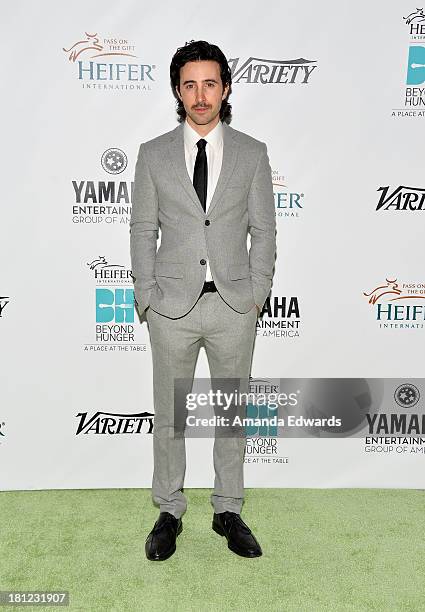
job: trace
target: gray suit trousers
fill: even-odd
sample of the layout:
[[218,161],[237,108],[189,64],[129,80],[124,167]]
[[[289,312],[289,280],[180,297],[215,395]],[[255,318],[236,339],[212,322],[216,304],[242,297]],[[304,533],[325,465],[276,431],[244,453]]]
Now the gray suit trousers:
[[[237,312],[224,301],[218,292],[209,292],[203,294],[187,314],[179,318],[170,318],[155,311],[149,306],[145,312],[151,341],[153,365],[153,383],[155,416],[153,437],[154,465],[152,488],[153,501],[160,506],[160,510],[169,512],[178,518],[185,512],[187,504],[183,491],[186,462],[185,438],[174,438],[174,378],[185,378],[193,381],[196,364],[201,343],[205,346],[211,378],[240,378],[244,380],[239,390],[247,393],[251,366],[257,318],[257,310],[255,306],[246,313]],[[214,441],[213,458],[215,474],[214,490],[211,496],[211,502],[216,513],[227,511],[240,513],[244,494],[243,468],[245,448],[245,437],[216,437]]]

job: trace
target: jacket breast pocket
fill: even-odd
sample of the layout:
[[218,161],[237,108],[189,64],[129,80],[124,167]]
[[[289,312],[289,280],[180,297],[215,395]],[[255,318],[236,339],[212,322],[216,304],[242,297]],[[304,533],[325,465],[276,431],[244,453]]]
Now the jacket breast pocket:
[[157,261],[155,264],[155,276],[160,277],[177,278],[175,279],[184,278],[184,266],[182,263],[166,262]]
[[229,280],[237,280],[241,279],[250,278],[249,263],[245,263],[243,264],[236,264],[229,266],[228,271],[228,276]]

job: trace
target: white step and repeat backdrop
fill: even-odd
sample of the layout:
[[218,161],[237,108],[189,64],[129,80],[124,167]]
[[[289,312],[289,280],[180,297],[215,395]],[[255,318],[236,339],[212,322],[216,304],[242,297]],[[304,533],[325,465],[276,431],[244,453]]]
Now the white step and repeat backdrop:
[[[22,0],[4,7],[2,15],[2,170],[0,309],[1,375],[0,412],[0,488],[7,489],[110,487],[150,487],[152,471],[152,365],[148,331],[134,312],[129,250],[129,225],[132,183],[139,144],[177,126],[168,68],[175,49],[191,39],[204,39],[221,46],[233,71],[233,126],[267,143],[273,175],[278,233],[278,256],[272,295],[259,322],[252,371],[252,389],[263,389],[281,379],[355,378],[361,386],[365,379],[389,379],[384,395],[386,410],[405,419],[357,423],[357,433],[341,438],[319,430],[303,437],[277,438],[261,430],[249,440],[246,457],[246,485],[262,487],[423,487],[424,481],[421,419],[416,429],[409,426],[422,406],[425,289],[424,256],[425,13],[411,1],[341,2],[222,2],[182,6],[171,2],[59,2]],[[210,438],[188,440],[187,486],[212,487],[213,473]],[[210,375],[204,350],[197,363],[196,377]],[[401,434],[418,433],[415,446]]]

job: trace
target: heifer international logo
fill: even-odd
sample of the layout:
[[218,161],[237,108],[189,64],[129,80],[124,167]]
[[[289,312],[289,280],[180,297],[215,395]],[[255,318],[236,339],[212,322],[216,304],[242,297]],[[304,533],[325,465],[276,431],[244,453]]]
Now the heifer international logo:
[[281,218],[299,218],[301,212],[303,208],[303,203],[304,193],[301,193],[289,190],[286,184],[284,176],[280,174],[278,170],[272,170],[272,180],[276,210],[275,211],[276,217]]
[[273,83],[290,85],[299,84],[308,84],[312,73],[317,67],[317,60],[310,60],[302,58],[283,60],[265,59],[250,56],[245,62],[240,62],[240,57],[228,59],[228,63],[231,70],[233,83],[251,83],[264,85]]
[[134,281],[134,278],[130,269],[126,269],[124,265],[118,264],[112,264],[108,262],[105,256],[99,256],[87,264],[88,268],[93,271],[94,278],[98,284],[109,284],[113,282],[115,284],[119,283],[132,285]]
[[[81,38],[62,49],[71,65],[76,66],[76,75],[84,89],[111,90],[127,90],[146,91],[151,89],[151,85],[154,81],[153,70],[157,67],[153,64],[130,63],[115,61],[116,56],[126,59],[131,58],[137,58],[135,51],[135,45],[130,43],[125,37],[102,37],[95,33],[85,32]],[[101,58],[109,58],[109,62],[98,61]]]
[[396,279],[390,279],[386,278],[384,283],[380,284],[370,291],[362,293],[368,299],[368,303],[374,308],[376,319],[381,329],[424,329],[425,311],[425,302],[420,300],[425,300],[425,283],[403,283],[399,284]]
[[423,8],[417,8],[416,11],[411,12],[407,17],[403,17],[405,22],[409,27],[409,32],[412,40],[425,40],[425,14]]
[[136,49],[134,45],[129,45],[127,40],[123,39],[103,39],[103,44],[101,43],[97,33],[93,34],[85,32],[85,38],[74,43],[69,49],[63,48],[64,52],[69,53],[68,58],[70,62],[75,62],[79,56],[84,53],[86,57],[94,58],[108,56],[117,56],[138,57],[134,54],[128,52]]
[[376,211],[383,210],[412,211],[420,210],[424,210],[425,196],[425,188],[413,187],[409,187],[400,185],[391,191],[389,186],[379,187],[377,191],[381,193],[379,201],[376,207]]
[[126,434],[153,434],[154,413],[144,412],[125,415],[121,414],[101,412],[96,412],[93,416],[89,417],[87,412],[75,415],[80,418],[75,435],[84,434],[111,435]]

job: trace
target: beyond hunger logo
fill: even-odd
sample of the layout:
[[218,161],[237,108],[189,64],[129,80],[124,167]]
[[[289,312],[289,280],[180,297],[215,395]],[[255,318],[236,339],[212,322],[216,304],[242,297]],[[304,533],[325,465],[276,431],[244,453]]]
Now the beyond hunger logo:
[[317,60],[310,60],[302,58],[284,60],[264,59],[250,56],[245,62],[240,62],[240,57],[228,59],[228,63],[231,70],[232,78],[233,83],[278,84],[285,84],[289,85],[300,84],[308,84],[312,73],[317,67]]
[[425,117],[425,46],[419,43],[425,42],[425,14],[423,8],[417,8],[406,16],[402,17],[409,30],[409,44],[407,52],[407,62],[404,92],[404,108],[392,108],[392,117]]
[[363,292],[363,295],[368,298],[368,303],[374,308],[376,319],[381,329],[423,329],[425,317],[425,303],[419,300],[425,300],[425,283],[403,283],[399,284],[396,279],[392,280],[387,278],[385,282],[377,286],[369,292]]
[[[425,47],[416,45],[417,46],[410,46],[409,51],[406,85],[422,85],[425,81]],[[425,101],[424,88],[407,88],[406,95],[406,105],[415,106],[425,106]]]
[[[124,90],[149,91],[154,80],[153,71],[157,67],[153,64],[121,62],[116,60],[116,56],[124,58],[137,58],[135,51],[135,45],[130,43],[125,37],[102,37],[95,33],[85,32],[84,37],[61,49],[67,56],[69,63],[76,68],[75,74],[84,89],[111,90]],[[109,61],[99,61],[99,58],[109,58]]]
[[[122,174],[128,167],[128,159],[126,153],[119,148],[113,147],[104,151],[101,156],[100,163],[102,170],[108,174],[107,180],[72,179],[72,186],[74,194],[74,202],[72,206],[72,223],[77,224],[121,224],[128,225],[130,220],[132,195],[134,187],[134,181],[118,180],[118,175]],[[112,176],[116,176],[117,180],[113,180]]]
[[[278,433],[278,426],[270,424],[268,425],[246,425],[246,448],[245,452],[244,463],[254,463],[266,465],[273,463],[284,465],[289,463],[289,458],[279,454],[280,448],[280,442],[277,437]],[[279,380],[256,378],[250,377],[249,384],[249,393],[264,396],[279,393],[280,389]],[[278,416],[278,410],[270,401],[271,406],[268,404],[260,404],[256,401],[246,404],[246,414],[248,418],[257,419],[270,419]]]
[[412,211],[420,210],[424,210],[425,196],[425,188],[413,187],[409,187],[400,185],[391,191],[389,186],[379,187],[377,191],[381,193],[379,201],[376,207],[376,211],[383,210]]

